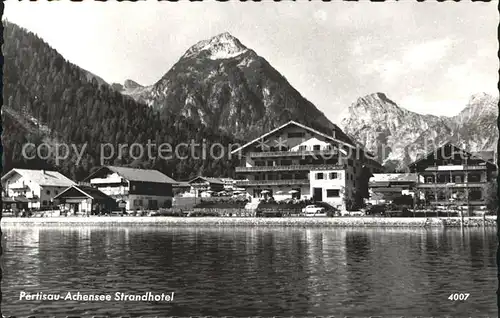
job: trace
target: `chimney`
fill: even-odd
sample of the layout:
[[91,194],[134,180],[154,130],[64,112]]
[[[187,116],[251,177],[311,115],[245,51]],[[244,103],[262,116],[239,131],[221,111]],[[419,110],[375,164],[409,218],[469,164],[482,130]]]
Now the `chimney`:
[[46,175],[45,170],[42,169],[42,174],[44,174],[45,176],[45,173]]
[[337,139],[336,138],[336,132],[334,128],[332,131],[332,134],[333,138]]

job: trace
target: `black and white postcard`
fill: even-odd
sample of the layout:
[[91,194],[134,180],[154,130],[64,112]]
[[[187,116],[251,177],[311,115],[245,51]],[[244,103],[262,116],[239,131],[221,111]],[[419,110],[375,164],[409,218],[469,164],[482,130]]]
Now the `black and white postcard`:
[[498,119],[498,2],[466,1],[256,1],[231,0],[179,1],[8,1],[3,4],[2,204],[1,317],[417,317],[498,317],[497,301]]

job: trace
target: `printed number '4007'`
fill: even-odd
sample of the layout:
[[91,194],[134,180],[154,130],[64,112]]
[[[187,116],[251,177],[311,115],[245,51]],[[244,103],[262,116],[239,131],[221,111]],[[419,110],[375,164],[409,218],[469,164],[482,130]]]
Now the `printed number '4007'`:
[[467,300],[470,295],[469,293],[452,293],[454,294],[449,294],[451,295],[447,298],[450,300],[456,301],[459,300]]

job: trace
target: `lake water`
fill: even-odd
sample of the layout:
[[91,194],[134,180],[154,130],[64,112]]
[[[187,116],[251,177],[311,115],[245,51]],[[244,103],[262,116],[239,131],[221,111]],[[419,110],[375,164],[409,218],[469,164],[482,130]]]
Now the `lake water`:
[[[8,315],[62,316],[66,315],[152,316],[298,316],[370,316],[497,317],[496,292],[496,228],[456,229],[347,229],[205,228],[107,227],[51,228],[7,227],[3,226],[3,254],[2,313]],[[88,302],[67,300],[51,301],[28,301],[19,299],[21,292],[34,293],[39,292],[66,295],[67,291],[85,294],[108,294],[114,297],[114,293],[141,294],[146,292],[170,294],[174,292],[174,301],[120,301]],[[468,300],[456,301],[447,299],[453,293],[469,293]]]

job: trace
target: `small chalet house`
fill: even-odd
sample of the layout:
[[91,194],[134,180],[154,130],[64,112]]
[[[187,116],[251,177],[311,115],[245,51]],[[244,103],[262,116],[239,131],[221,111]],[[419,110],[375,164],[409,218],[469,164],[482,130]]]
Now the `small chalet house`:
[[410,170],[419,176],[416,188],[425,198],[424,204],[431,205],[443,205],[450,204],[476,206],[482,206],[486,205],[485,190],[489,183],[494,182],[494,177],[498,168],[494,163],[475,154],[470,153],[450,143],[446,143],[409,165]]
[[214,193],[220,192],[225,190],[226,183],[222,180],[217,178],[209,177],[205,177],[199,176],[187,182],[191,185],[191,191],[196,197],[200,197],[204,195],[210,191]]
[[414,192],[418,176],[416,173],[390,173],[384,174],[376,173],[370,178],[369,185],[369,191],[370,197],[368,201],[373,204],[386,203],[402,197],[402,196],[407,195],[414,196]]
[[68,188],[54,197],[54,201],[59,205],[64,205],[66,210],[71,210],[75,213],[99,214],[112,211],[118,205],[114,199],[95,188],[89,185],[79,184],[78,185],[74,185]]
[[245,188],[249,195],[255,198],[272,196],[276,201],[293,198],[327,202],[332,205],[342,209],[351,208],[355,199],[356,193],[367,192],[368,184],[368,176],[364,182],[360,180],[362,176],[367,176],[382,169],[381,165],[367,156],[365,151],[358,146],[337,127],[327,134],[296,122],[291,121],[251,141],[232,152],[232,156],[240,156],[240,165],[235,168],[236,176],[236,186]]
[[110,166],[103,166],[84,180],[118,202],[120,208],[124,208],[129,211],[142,209],[155,210],[159,208],[168,208],[172,207],[173,185],[178,182],[156,170],[140,169],[124,167]]
[[1,178],[2,187],[5,195],[6,202],[16,203],[17,208],[31,208],[35,209],[44,208],[48,208],[53,205],[53,198],[68,187],[76,183],[60,173],[55,171],[43,170],[17,169],[12,169]]

